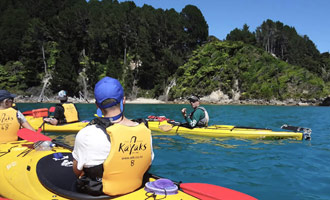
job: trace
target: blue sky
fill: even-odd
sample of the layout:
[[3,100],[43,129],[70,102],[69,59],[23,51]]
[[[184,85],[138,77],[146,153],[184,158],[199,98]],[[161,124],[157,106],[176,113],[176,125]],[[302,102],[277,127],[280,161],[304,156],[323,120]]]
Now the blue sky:
[[[141,7],[145,4],[151,5],[155,8],[169,9],[174,8],[177,12],[181,12],[184,7],[189,4],[197,6],[201,11],[207,22],[209,27],[209,34],[215,36],[220,39],[225,39],[226,35],[232,30],[236,28],[242,28],[245,23],[250,27],[250,31],[255,31],[257,27],[261,25],[266,19],[270,19],[274,21],[279,21],[286,25],[294,27],[299,35],[307,35],[314,43],[321,53],[330,51],[330,0],[133,0],[137,6]],[[126,0],[118,0],[121,2]]]

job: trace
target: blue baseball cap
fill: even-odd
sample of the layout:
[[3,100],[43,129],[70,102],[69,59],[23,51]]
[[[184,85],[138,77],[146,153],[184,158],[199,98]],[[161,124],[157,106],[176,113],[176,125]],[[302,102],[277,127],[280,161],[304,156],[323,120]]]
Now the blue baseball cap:
[[6,90],[0,90],[0,101],[2,101],[6,99],[12,99],[16,97],[16,95],[14,94],[12,94]]
[[96,83],[94,90],[94,95],[96,100],[96,104],[97,104],[99,108],[103,109],[111,107],[120,103],[122,104],[122,101],[124,96],[124,92],[123,88],[118,80],[110,77],[105,77]]

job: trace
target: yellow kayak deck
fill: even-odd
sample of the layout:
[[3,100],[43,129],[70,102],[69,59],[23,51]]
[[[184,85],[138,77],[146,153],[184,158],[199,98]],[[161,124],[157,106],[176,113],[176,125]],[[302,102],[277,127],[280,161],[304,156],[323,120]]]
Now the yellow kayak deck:
[[[70,199],[58,193],[51,192],[57,190],[47,189],[41,182],[41,175],[40,171],[44,171],[46,176],[50,173],[54,173],[55,178],[64,182],[60,183],[68,185],[68,183],[64,181],[67,179],[67,173],[58,173],[56,169],[67,171],[71,172],[70,176],[73,176],[72,165],[63,165],[64,162],[69,163],[70,159],[67,161],[54,159],[53,157],[55,153],[61,153],[64,155],[71,155],[70,151],[61,147],[54,147],[53,150],[47,151],[38,151],[32,148],[33,147],[33,143],[23,140],[7,143],[0,143],[0,196],[10,199],[17,200],[55,200]],[[135,191],[126,195],[125,195],[114,198],[119,200],[148,199],[148,194],[143,187]],[[196,200],[197,198],[191,196],[179,190],[178,194],[174,195],[156,195],[156,199],[175,200],[181,199]],[[93,199],[100,199],[100,198],[93,196],[89,196]],[[50,160],[41,165],[46,158]],[[55,168],[53,162],[58,162]],[[149,181],[153,181],[154,179],[150,177]],[[66,167],[66,169],[58,169],[62,167]],[[53,165],[54,170],[50,170]]]
[[158,131],[159,132],[169,134],[185,134],[201,136],[216,137],[231,137],[235,138],[256,139],[293,139],[297,140],[310,139],[310,133],[297,132],[287,131],[274,131],[270,129],[253,128],[245,127],[236,127],[232,125],[214,125],[206,127],[196,128],[189,128],[171,124],[166,121],[148,121],[149,128],[154,131]]
[[48,123],[43,124],[43,119],[42,117],[35,118],[32,116],[25,116],[27,120],[33,128],[37,130],[42,124],[44,125],[41,127],[43,131],[50,132],[59,132],[72,133],[76,133],[83,128],[89,123],[87,122],[77,122],[60,125],[54,125],[48,124]]
[[[189,128],[169,123],[165,120],[163,121],[148,121],[149,128],[153,131],[169,134],[185,134],[201,136],[216,137],[231,137],[235,138],[256,139],[292,139],[297,140],[310,139],[310,135],[311,133],[310,129],[299,132],[297,131],[274,131],[270,129],[262,128],[238,127],[231,125],[212,125],[207,127],[197,128]],[[83,128],[89,123],[87,122],[77,122],[61,125],[53,125],[46,123],[42,126],[42,130],[48,132],[55,132],[76,133]],[[31,116],[26,116],[27,121],[30,123],[33,128],[37,130],[43,122],[43,117],[35,118]]]

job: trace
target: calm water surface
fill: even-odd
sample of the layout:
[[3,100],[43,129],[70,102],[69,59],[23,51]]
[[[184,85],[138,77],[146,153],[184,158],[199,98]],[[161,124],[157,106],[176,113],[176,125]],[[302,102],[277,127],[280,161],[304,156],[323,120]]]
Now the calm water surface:
[[[211,119],[209,124],[221,124],[267,128],[280,131],[280,126],[284,124],[312,128],[312,141],[300,141],[286,140],[270,141],[215,138],[161,135],[155,132],[153,138],[155,157],[151,170],[155,174],[169,178],[173,180],[185,182],[201,182],[219,185],[246,193],[259,199],[274,200],[284,199],[293,200],[330,200],[330,107],[302,107],[270,106],[231,106],[205,105]],[[145,118],[149,115],[163,115],[177,121],[182,121],[180,110],[184,107],[191,109],[189,105],[151,105],[129,104],[124,108],[127,118]],[[96,109],[94,104],[76,104],[82,120],[91,120]],[[55,134],[46,133],[46,134],[70,144],[74,142],[75,134]],[[18,104],[18,108],[22,111],[51,106],[55,104]]]

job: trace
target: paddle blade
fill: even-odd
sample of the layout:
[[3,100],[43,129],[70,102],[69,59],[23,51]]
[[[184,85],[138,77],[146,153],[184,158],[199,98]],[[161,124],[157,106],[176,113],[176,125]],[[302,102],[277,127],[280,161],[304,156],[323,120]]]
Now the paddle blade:
[[23,128],[21,129],[17,132],[18,136],[19,137],[23,139],[31,142],[44,141],[51,141],[51,138],[40,133],[41,132],[36,132],[29,129]]
[[55,112],[55,107],[50,107],[49,110],[49,112]]
[[257,199],[253,197],[243,193],[227,188],[215,185],[202,183],[182,183],[181,185],[180,183],[180,188],[185,192],[201,200],[257,200]]
[[168,124],[163,124],[165,125],[160,125],[158,128],[162,131],[167,132],[169,131],[174,127]]
[[30,111],[25,111],[21,113],[25,116],[33,116],[32,110],[28,110]]

